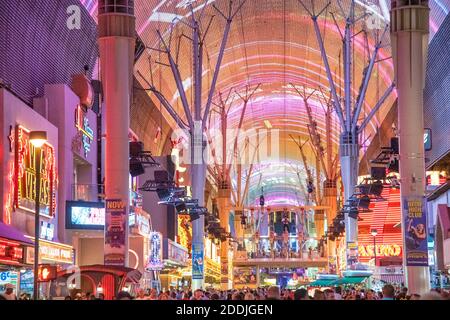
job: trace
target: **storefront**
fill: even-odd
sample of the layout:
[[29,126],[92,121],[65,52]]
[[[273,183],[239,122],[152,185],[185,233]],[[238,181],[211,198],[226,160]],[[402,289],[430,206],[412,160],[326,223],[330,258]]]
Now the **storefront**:
[[14,292],[18,295],[22,293],[33,294],[33,277],[32,264],[27,263],[26,258],[26,251],[32,246],[32,242],[28,239],[18,230],[5,224],[0,222],[0,292],[4,291],[6,285],[9,284],[14,286]]
[[190,287],[190,279],[187,277],[183,277],[183,270],[189,266],[189,254],[187,248],[186,248],[172,240],[165,237],[163,248],[163,256],[164,268],[160,275],[162,288],[167,288],[182,289]]
[[212,287],[219,288],[221,280],[221,271],[220,260],[219,247],[214,241],[209,238],[205,238],[204,242],[205,244],[205,267],[204,265],[205,271],[205,287]]

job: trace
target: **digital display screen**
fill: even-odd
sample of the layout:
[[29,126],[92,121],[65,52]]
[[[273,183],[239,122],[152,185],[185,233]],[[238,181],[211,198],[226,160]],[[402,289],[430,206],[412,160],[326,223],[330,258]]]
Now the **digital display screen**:
[[[105,206],[103,202],[95,202],[73,201],[66,201],[66,228],[69,229],[104,230],[105,220]],[[130,208],[129,221],[130,226],[137,224],[139,222],[136,218],[132,208]]]
[[105,218],[105,212],[104,208],[97,208],[77,207],[73,207],[72,210],[71,223],[75,225],[94,225],[103,226]]
[[104,203],[98,202],[67,201],[66,206],[66,229],[81,229],[102,230],[104,229],[105,217],[105,212]]

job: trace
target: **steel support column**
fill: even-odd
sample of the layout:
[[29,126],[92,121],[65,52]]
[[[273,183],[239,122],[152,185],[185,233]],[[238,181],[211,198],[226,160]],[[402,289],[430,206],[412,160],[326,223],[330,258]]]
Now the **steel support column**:
[[[230,202],[231,194],[231,190],[228,188],[222,188],[218,190],[217,204],[219,212],[220,226],[230,233],[229,220]],[[228,260],[228,256],[230,247],[228,241],[221,242],[221,250],[220,254],[221,260],[221,290],[228,290],[232,288],[232,275],[228,273],[230,269],[229,265],[233,262]]]
[[[340,151],[341,173],[344,189],[344,199],[347,200],[351,197],[354,192],[354,189],[357,183],[359,159],[359,150],[358,137],[356,132],[345,132],[341,135],[340,142]],[[346,239],[347,244],[352,243],[356,244],[357,240],[357,220],[349,217],[348,213],[345,213]]]
[[[129,207],[129,141],[128,137],[130,121],[130,108],[133,80],[133,68],[135,45],[135,22],[133,1],[129,1],[120,5],[103,0],[99,0],[98,22],[101,76],[105,101],[106,129],[105,158],[105,187],[106,199],[120,199],[126,210],[126,217],[128,217]],[[128,218],[124,220],[125,245],[118,250],[123,257],[124,261],[123,265],[128,267]]]
[[[396,81],[398,96],[398,112],[400,180],[402,201],[412,197],[424,201],[425,187],[425,168],[423,134],[424,130],[423,113],[423,92],[425,81],[425,72],[428,47],[429,21],[429,12],[428,1],[419,1],[410,4],[406,1],[392,1],[391,18],[391,42],[394,60]],[[407,258],[405,221],[408,217],[408,210],[402,204],[402,226],[404,250],[403,256],[406,280],[405,284],[411,293],[422,294],[428,292],[430,287],[429,274],[429,267],[425,265],[416,266]]]

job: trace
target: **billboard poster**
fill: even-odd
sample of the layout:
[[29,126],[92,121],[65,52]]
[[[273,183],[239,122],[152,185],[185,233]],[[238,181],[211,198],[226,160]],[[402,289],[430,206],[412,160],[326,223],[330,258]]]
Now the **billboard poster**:
[[203,254],[204,256],[203,244],[192,244],[192,279],[196,279],[200,280],[203,279],[204,261],[204,259]]
[[126,203],[120,199],[106,199],[105,222],[105,228],[104,263],[106,265],[125,266],[126,256],[126,237],[127,219],[128,219]]
[[428,266],[428,258],[427,227],[425,203],[422,197],[409,197],[403,199],[403,208],[404,212],[403,219],[403,229],[405,241],[405,248],[404,248],[406,263],[407,266]]

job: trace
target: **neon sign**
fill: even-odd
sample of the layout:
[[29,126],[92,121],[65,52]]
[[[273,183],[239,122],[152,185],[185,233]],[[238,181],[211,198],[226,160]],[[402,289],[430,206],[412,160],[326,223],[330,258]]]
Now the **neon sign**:
[[[31,143],[29,137],[30,131],[21,126],[17,126],[16,131],[15,168],[15,181],[14,196],[15,206],[24,210],[31,212],[35,212],[35,202],[36,170],[35,165],[36,155],[35,148]],[[42,148],[41,156],[40,203],[40,214],[50,217],[54,217],[56,210],[56,190],[57,182],[55,154],[54,148],[50,144],[46,143]]]
[[[401,246],[397,244],[380,244],[382,245],[377,245],[375,246],[376,250],[375,251],[377,257],[396,257],[401,256]],[[365,257],[370,257],[375,256],[374,253],[374,246],[372,245],[360,245],[358,248],[358,252],[360,256]]]
[[163,243],[162,238],[162,234],[158,232],[152,232],[149,237],[150,251],[149,259],[146,268],[146,270],[153,271],[161,270],[164,268],[162,248]]
[[11,263],[18,264],[22,263],[23,259],[23,254],[24,250],[22,246],[18,243],[14,242],[0,240],[0,262],[6,262]]
[[94,132],[90,126],[89,125],[89,121],[86,115],[86,113],[83,109],[81,105],[78,105],[76,109],[75,116],[75,125],[78,130],[79,134],[80,132],[82,136],[82,145],[84,150],[84,154],[86,158],[87,157],[87,153],[91,150],[91,144],[94,138]]

